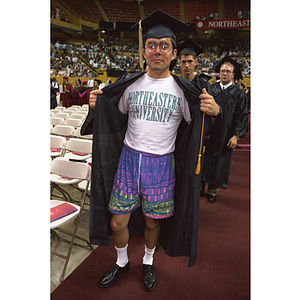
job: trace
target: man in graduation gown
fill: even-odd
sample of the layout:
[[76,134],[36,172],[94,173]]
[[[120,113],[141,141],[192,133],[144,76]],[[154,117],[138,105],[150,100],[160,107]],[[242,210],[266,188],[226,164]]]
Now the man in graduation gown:
[[74,93],[72,85],[68,82],[68,76],[63,76],[63,91],[61,94],[61,100],[63,107],[65,107],[67,108],[72,106],[73,104]]
[[[240,88],[238,84],[233,84],[234,80],[242,78],[239,64],[229,57],[225,56],[216,68],[216,72],[219,72],[220,82],[214,83],[211,87],[211,91],[212,95],[218,104],[222,107],[224,124],[222,127],[218,126],[214,126],[214,130],[210,138],[210,144],[206,150],[205,169],[203,173],[203,181],[209,183],[208,190],[208,201],[212,203],[215,201],[220,187],[227,188],[230,170],[233,149],[236,148],[239,138],[244,137],[247,129],[248,121],[247,98],[245,92]],[[215,120],[215,124],[219,121]]]
[[83,79],[85,80],[82,80],[82,87],[79,87],[78,90],[77,94],[76,103],[78,105],[89,104],[90,90],[87,86],[87,79]]
[[210,95],[210,85],[207,80],[200,76],[195,74],[195,70],[197,65],[197,56],[203,53],[203,49],[193,40],[189,38],[180,44],[177,48],[179,59],[179,63],[180,67],[181,77],[191,81],[198,86],[202,90],[204,87]]
[[[195,71],[197,64],[197,56],[203,53],[203,49],[192,39],[188,38],[177,47],[178,54],[180,67],[181,77],[191,81],[195,86],[201,90],[204,88],[211,95],[211,87],[207,79],[205,79],[205,76],[196,75]],[[211,118],[207,118],[206,123],[206,128],[204,146],[210,143],[210,136],[213,130],[213,124]],[[213,120],[215,127],[214,129],[216,132],[221,130],[223,126],[223,121],[222,108],[219,105],[220,111],[217,117]],[[201,178],[198,176],[194,176],[194,186],[198,188],[198,186],[203,193],[204,189],[200,182],[201,182]],[[202,160],[205,161],[205,149],[202,155]],[[218,141],[216,139],[216,143],[215,147],[217,147]],[[198,192],[194,194],[197,198]],[[220,147],[220,138],[219,143],[218,147]]]
[[[130,234],[145,235],[145,255],[143,259],[143,285],[146,291],[152,290],[156,281],[156,277],[153,264],[153,254],[158,239],[168,255],[173,256],[185,255],[190,257],[190,266],[195,263],[197,251],[197,241],[199,209],[199,197],[195,197],[195,192],[193,178],[195,173],[201,177],[201,157],[203,149],[203,136],[206,114],[215,115],[219,114],[219,107],[211,96],[205,92],[201,93],[191,82],[171,74],[168,70],[171,60],[175,58],[176,52],[171,42],[175,39],[174,31],[179,31],[188,24],[176,20],[174,25],[174,18],[158,10],[142,21],[142,25],[145,31],[143,53],[146,59],[149,70],[147,74],[141,72],[130,75],[124,75],[113,84],[102,89],[96,99],[95,91],[91,92],[89,113],[80,134],[88,134],[93,133],[93,154],[90,219],[90,243],[101,245],[109,245],[109,234],[113,233],[113,237],[117,254],[117,262],[109,271],[105,273],[100,282],[100,287],[107,287],[112,285],[120,275],[129,271],[130,267],[127,255],[127,222]],[[190,116],[189,122],[183,118],[178,127],[174,153],[176,182],[174,188],[175,214],[170,206],[171,216],[159,220],[146,216],[144,209],[139,208],[126,215],[119,215],[112,212],[112,190],[115,185],[114,178],[115,172],[119,172],[118,163],[124,149],[124,137],[129,130],[134,117],[146,119],[157,120],[162,118],[157,109],[146,115],[137,115],[132,111],[127,114],[122,113],[120,103],[124,93],[129,97],[127,90],[144,80],[152,81],[153,85],[157,87],[157,82],[162,79],[170,79],[175,85],[175,89],[180,89],[186,99]],[[125,222],[126,235],[121,237],[121,243],[118,234]],[[131,98],[131,104],[139,99]],[[164,87],[160,87],[161,95],[164,91]],[[112,231],[108,224],[111,220]],[[152,103],[157,102],[152,98]],[[124,221],[128,216],[128,220]]]

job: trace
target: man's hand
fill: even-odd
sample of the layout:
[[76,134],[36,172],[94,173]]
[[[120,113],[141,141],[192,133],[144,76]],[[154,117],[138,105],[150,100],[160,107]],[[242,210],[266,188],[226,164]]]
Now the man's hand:
[[90,92],[89,104],[92,110],[95,110],[96,101],[97,97],[97,95],[102,94],[103,94],[103,91],[101,90],[94,90]]
[[207,114],[211,116],[215,116],[219,113],[220,109],[218,105],[212,96],[208,94],[205,88],[202,89],[202,94],[198,97],[201,99],[200,106],[200,110]]
[[233,135],[229,141],[228,140],[227,146],[230,150],[230,148],[232,149],[236,148],[238,142],[238,138],[235,134],[234,137]]

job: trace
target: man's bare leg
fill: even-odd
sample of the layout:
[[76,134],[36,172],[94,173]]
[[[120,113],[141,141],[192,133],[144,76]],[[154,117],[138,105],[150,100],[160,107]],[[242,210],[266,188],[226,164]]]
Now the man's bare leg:
[[106,272],[100,281],[99,286],[103,288],[108,287],[115,283],[116,279],[121,275],[129,271],[130,270],[130,266],[127,253],[127,249],[129,238],[129,234],[128,225],[131,214],[130,212],[129,214],[125,214],[121,215],[113,214],[111,220],[111,226],[113,233],[113,239],[117,253],[117,261],[115,265],[111,269]]

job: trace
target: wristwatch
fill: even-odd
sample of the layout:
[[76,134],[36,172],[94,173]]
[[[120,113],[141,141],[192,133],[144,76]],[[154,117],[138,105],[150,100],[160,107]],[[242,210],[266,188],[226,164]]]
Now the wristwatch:
[[218,118],[222,113],[222,108],[219,104],[218,107],[219,105],[219,111],[217,115],[215,116],[212,117]]

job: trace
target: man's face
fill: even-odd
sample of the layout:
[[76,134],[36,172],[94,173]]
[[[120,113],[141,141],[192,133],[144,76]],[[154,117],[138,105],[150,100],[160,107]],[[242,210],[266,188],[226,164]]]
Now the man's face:
[[171,38],[163,38],[159,39],[153,38],[148,38],[145,43],[145,47],[143,50],[143,54],[146,60],[147,65],[151,71],[156,72],[162,72],[169,69],[170,62],[176,57],[177,49],[173,50],[172,44],[171,42]]
[[223,64],[220,69],[220,71],[219,76],[222,84],[225,85],[229,83],[233,80],[234,76],[233,70],[233,66],[227,64]]
[[194,59],[193,55],[182,55],[179,63],[181,68],[181,72],[182,76],[189,76],[189,75],[194,73],[197,62],[197,59]]

